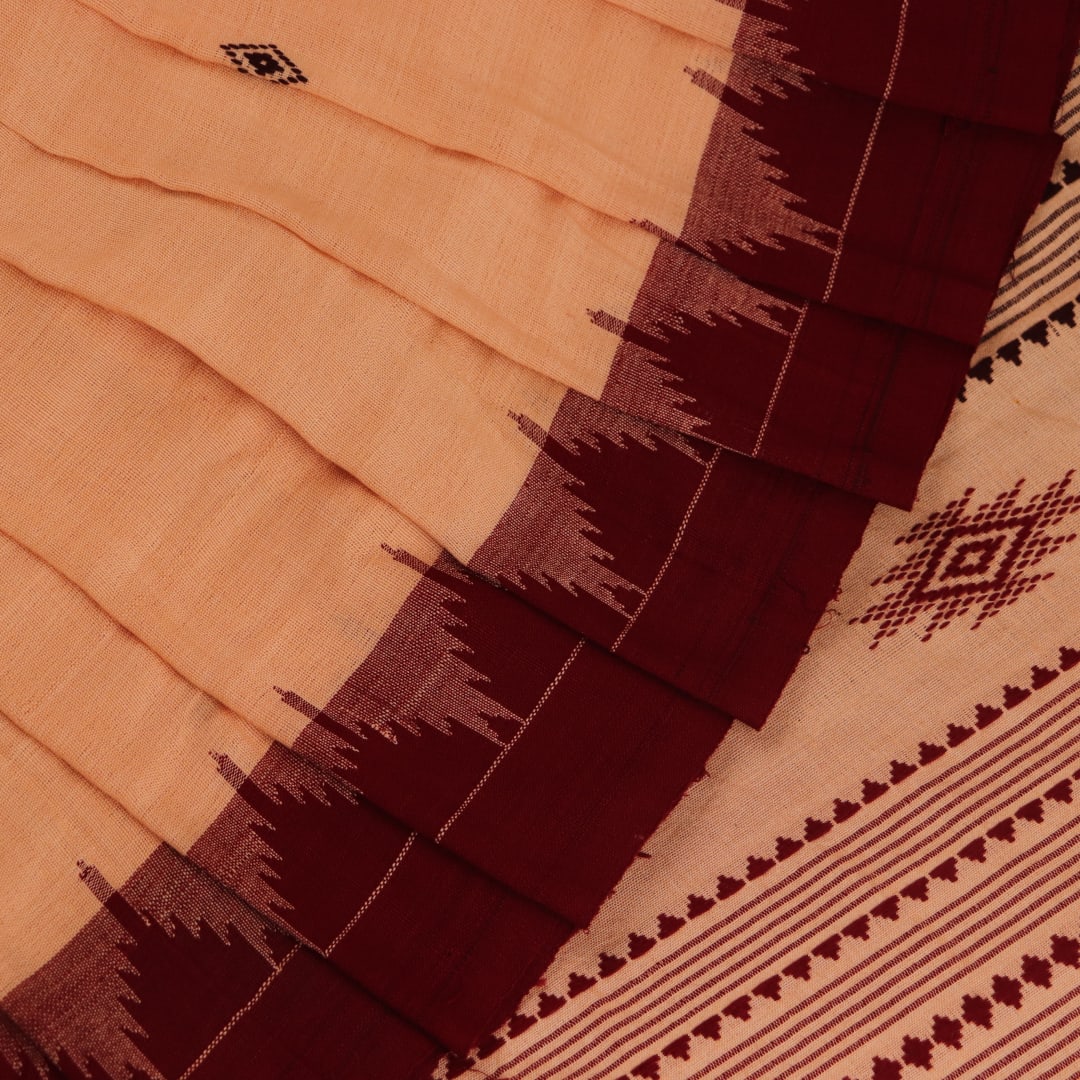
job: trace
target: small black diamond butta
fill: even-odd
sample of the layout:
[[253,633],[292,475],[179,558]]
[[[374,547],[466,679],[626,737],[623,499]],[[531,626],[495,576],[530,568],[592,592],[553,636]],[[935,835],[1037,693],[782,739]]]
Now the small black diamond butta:
[[299,68],[274,44],[224,44],[220,46],[232,64],[243,73],[257,76],[267,80],[284,84],[293,84],[304,83],[308,81]]

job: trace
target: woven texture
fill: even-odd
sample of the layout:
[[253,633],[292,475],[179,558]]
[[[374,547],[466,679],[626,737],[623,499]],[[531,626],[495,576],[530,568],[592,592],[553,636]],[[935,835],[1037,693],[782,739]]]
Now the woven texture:
[[[0,1076],[57,1080],[445,1080],[468,1072],[523,1079],[827,1076],[880,1080],[942,1065],[948,1048],[979,1064],[1020,1033],[1046,1054],[1080,939],[1070,922],[1070,674],[1075,667],[1075,424],[1080,398],[1069,364],[1072,161],[1068,75],[1080,30],[1080,5],[887,0],[868,12],[851,0],[557,1],[534,10],[482,0],[463,5],[140,0],[0,0],[0,674]],[[948,976],[954,1004],[926,996]]]
[[735,731],[709,762],[707,774],[651,840],[588,931],[571,940],[509,1023],[437,1074],[521,1078],[627,1077],[636,1080],[818,1076],[870,1080],[928,1077],[1064,1077],[1076,1075],[1080,936],[1076,893],[1077,705],[1080,700],[1080,490],[1076,479],[1080,385],[1077,376],[1076,195],[1080,80],[1073,80],[1058,123],[1066,142],[1050,185],[1002,281],[994,312],[959,405],[931,462],[912,516],[881,507],[787,690],[759,738]]

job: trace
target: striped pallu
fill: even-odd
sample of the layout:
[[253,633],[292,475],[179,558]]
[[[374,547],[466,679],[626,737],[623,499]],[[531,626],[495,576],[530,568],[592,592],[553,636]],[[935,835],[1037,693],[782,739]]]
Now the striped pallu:
[[[961,383],[1001,267],[1060,145],[1048,127],[1078,30],[1076,6],[1061,0],[1032,13],[1008,3],[977,24],[962,64],[939,42],[971,18],[970,6],[900,0],[866,16],[845,3],[686,7],[580,2],[517,15],[491,3],[449,13],[417,3],[370,16],[265,4],[254,14],[205,3],[189,11],[151,0],[39,0],[0,7],[7,78],[0,90],[2,394],[10,421],[0,436],[3,848],[0,865],[0,1065],[19,1077],[420,1076],[504,1018],[562,941],[592,919],[604,896],[727,732],[732,716],[761,727],[834,593],[876,499],[907,506]],[[546,988],[471,1056],[444,1061],[444,1072],[489,1068],[558,1021],[557,1015],[741,889],[733,873],[599,958],[596,974],[552,969]],[[763,737],[740,727],[732,748],[794,771],[775,782],[818,799],[828,771],[790,743],[815,722],[801,695],[831,637],[823,627]],[[737,775],[698,784],[690,800],[745,800],[726,820],[744,839],[771,821]],[[719,1014],[650,1055],[609,1065],[647,1077],[721,1030]],[[1073,506],[1063,477],[1023,539],[1028,562],[1058,553],[1040,529]],[[804,839],[781,837],[773,863],[790,859],[857,811],[839,798],[832,819],[809,816]],[[866,608],[884,649],[909,610],[889,596]],[[671,889],[681,857],[659,859],[678,814],[647,850]],[[640,862],[592,930],[594,942],[623,896],[642,897]],[[957,573],[994,556],[989,542],[958,554]],[[571,1069],[610,1068],[576,1046]],[[1058,934],[1050,963],[1069,963],[1071,938]],[[857,653],[837,638],[830,672]],[[741,887],[772,869],[754,855]]]

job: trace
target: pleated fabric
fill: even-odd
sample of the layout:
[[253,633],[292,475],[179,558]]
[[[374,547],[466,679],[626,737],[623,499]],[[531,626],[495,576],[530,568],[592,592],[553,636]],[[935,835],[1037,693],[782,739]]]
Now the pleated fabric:
[[1080,792],[1080,488],[1077,480],[1080,418],[1079,317],[1080,65],[1072,76],[1058,127],[1067,140],[1043,200],[1001,282],[993,321],[971,367],[964,394],[926,471],[913,514],[880,505],[806,656],[760,734],[737,726],[714,755],[704,778],[655,833],[587,930],[570,940],[509,1021],[441,1064],[437,1077],[675,1080],[789,1076],[1057,1080],[1077,1074],[1080,973],[1077,856]]
[[878,501],[907,510],[966,375],[1002,270],[1062,145],[1051,125],[1080,32],[1078,5],[891,1],[864,13],[846,0],[750,0],[743,6],[562,0],[531,12],[492,3],[347,5],[148,0],[0,0],[0,401],[0,823],[0,1074],[84,1080],[292,1077],[416,1080],[499,1027],[571,934],[585,927],[738,719],[741,740],[755,740],[823,619]]

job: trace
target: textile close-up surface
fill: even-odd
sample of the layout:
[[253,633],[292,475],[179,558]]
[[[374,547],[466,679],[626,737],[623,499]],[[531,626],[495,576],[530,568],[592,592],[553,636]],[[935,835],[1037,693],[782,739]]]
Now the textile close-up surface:
[[0,1080],[877,1080],[1080,1077],[1080,734],[1080,269],[1080,1],[1055,0],[551,0],[543,5],[326,0],[0,0]]

